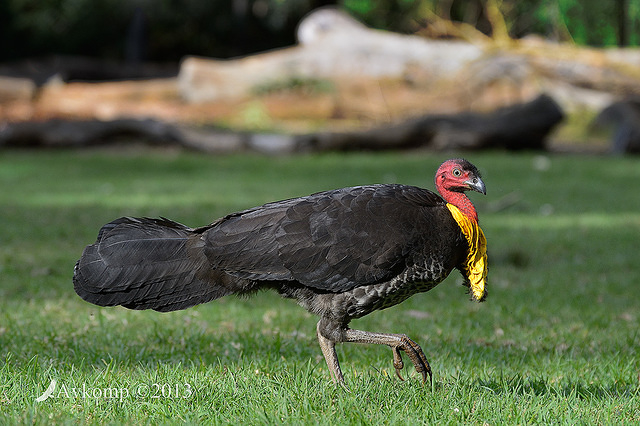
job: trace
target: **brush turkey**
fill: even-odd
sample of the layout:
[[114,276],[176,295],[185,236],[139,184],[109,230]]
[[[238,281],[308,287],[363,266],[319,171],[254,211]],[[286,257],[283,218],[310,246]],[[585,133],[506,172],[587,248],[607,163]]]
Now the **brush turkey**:
[[428,190],[400,184],[382,184],[344,188],[271,203],[227,215],[206,226],[194,229],[164,218],[156,219],[123,217],[103,226],[94,244],[87,246],[75,267],[73,279],[75,292],[86,301],[102,306],[120,305],[132,309],[151,309],[163,312],[179,310],[232,294],[249,294],[262,289],[273,289],[320,317],[317,327],[318,340],[334,382],[345,383],[335,349],[335,343],[352,342],[389,345],[392,349],[394,367],[399,378],[403,364],[400,351],[405,351],[424,381],[433,374],[421,347],[405,335],[364,331],[348,328],[351,320],[397,304],[414,294],[428,291],[447,277],[454,268],[460,270],[473,300],[482,301],[486,296],[486,243],[473,205],[464,192],[470,190],[486,194],[485,186],[476,167],[462,158],[443,162],[437,171],[434,183],[440,195]]

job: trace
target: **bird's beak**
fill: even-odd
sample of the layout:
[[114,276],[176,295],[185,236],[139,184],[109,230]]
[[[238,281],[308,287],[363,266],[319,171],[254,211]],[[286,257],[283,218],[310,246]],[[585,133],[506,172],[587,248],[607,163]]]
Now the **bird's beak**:
[[486,195],[486,188],[484,183],[481,178],[477,177],[474,177],[470,180],[463,182],[468,185],[469,189],[482,193],[484,195]]

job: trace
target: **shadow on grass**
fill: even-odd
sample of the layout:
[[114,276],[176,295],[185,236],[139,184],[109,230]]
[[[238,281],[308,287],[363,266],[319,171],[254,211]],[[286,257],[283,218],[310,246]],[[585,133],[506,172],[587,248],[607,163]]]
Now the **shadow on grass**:
[[60,334],[49,339],[48,343],[39,347],[36,352],[40,360],[50,363],[64,369],[72,368],[86,371],[103,368],[110,363],[126,368],[140,366],[156,369],[160,365],[182,365],[217,370],[246,365],[271,366],[278,370],[277,365],[296,364],[315,359],[320,352],[315,338],[295,336],[276,331],[254,330],[222,332],[213,332],[196,327],[184,329],[169,326],[164,329],[160,323],[150,324],[146,321],[141,324],[129,325],[111,329],[105,328],[98,328],[80,333],[70,337]]
[[526,378],[518,375],[510,377],[502,377],[494,379],[478,379],[475,381],[476,385],[497,395],[512,395],[555,396],[563,398],[573,398],[591,400],[604,400],[616,397],[623,397],[627,398],[640,396],[640,386],[636,383],[631,383],[620,381],[616,381],[612,383],[591,383],[587,384],[570,380],[565,382],[553,383],[549,380],[544,378]]

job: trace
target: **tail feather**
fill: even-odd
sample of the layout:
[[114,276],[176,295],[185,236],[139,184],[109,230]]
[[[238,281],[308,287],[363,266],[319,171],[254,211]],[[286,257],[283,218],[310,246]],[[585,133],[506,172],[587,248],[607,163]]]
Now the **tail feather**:
[[232,286],[224,285],[229,283],[229,276],[211,269],[202,251],[194,249],[200,239],[190,228],[167,219],[131,218],[124,217],[105,225],[100,231],[96,243],[86,247],[75,267],[73,280],[76,293],[86,301],[102,306],[120,305],[133,309],[152,309],[160,311],[169,311],[182,309],[212,300],[234,292]]

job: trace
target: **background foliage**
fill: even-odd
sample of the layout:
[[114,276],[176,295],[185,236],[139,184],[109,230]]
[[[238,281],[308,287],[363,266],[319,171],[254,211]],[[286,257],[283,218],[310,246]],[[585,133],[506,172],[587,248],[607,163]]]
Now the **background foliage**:
[[486,15],[487,2],[493,2],[499,6],[514,37],[535,33],[552,38],[599,46],[622,44],[638,45],[640,41],[640,0],[560,0],[556,2],[545,0],[254,0],[138,0],[132,1],[110,0],[3,0],[0,4],[0,61],[11,60],[54,53],[92,56],[120,60],[179,61],[185,54],[226,57],[250,53],[295,43],[295,27],[304,15],[315,8],[327,5],[338,5],[373,27],[402,32],[414,32],[429,25],[429,17],[434,13],[440,17],[467,23],[490,35],[491,27]]

